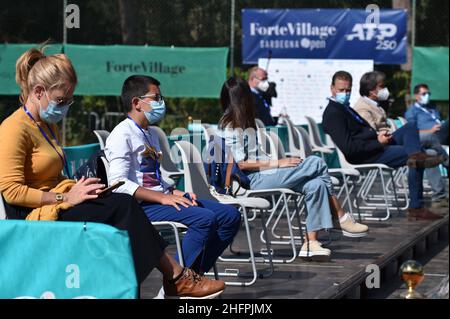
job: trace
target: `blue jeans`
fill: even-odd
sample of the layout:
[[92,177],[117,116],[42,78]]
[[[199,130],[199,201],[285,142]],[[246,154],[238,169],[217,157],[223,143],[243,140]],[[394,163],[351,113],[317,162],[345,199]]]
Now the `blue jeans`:
[[444,179],[441,173],[439,166],[435,167],[425,169],[425,174],[430,184],[432,191],[432,200],[436,200],[444,198],[446,198],[446,189]]
[[[391,143],[385,147],[384,153],[380,157],[375,160],[375,163],[385,164],[386,165],[393,168],[398,168],[406,165],[409,156],[415,153],[423,151],[420,142],[418,130],[416,124],[409,122],[393,133],[393,139]],[[409,168],[408,178],[408,182],[410,202],[410,208],[421,208],[423,205],[423,181],[424,169],[418,168]]]
[[[445,184],[444,179],[441,174],[439,167],[434,167],[425,169],[425,173],[430,183],[432,190],[432,199],[439,199],[445,197]],[[432,133],[420,133],[420,140],[423,148],[427,150],[434,150],[438,154],[443,156],[446,160],[445,166],[448,166],[448,160],[449,158],[447,153],[441,144],[441,140],[438,132],[434,134]],[[446,130],[444,129],[445,122],[441,129],[442,130]],[[446,122],[447,128],[447,133],[448,131],[448,122]],[[446,136],[448,137],[448,132]]]
[[[209,271],[217,259],[231,242],[238,231],[240,226],[241,216],[240,212],[234,207],[207,200],[197,200],[199,206],[191,206],[187,208],[179,205],[181,211],[177,211],[173,206],[162,205],[145,202],[141,204],[146,214],[151,221],[168,221],[179,222],[189,227],[182,241],[182,250],[185,263],[185,266],[193,268],[194,271],[201,273]],[[178,255],[175,259],[179,260]]]
[[329,202],[329,197],[333,194],[332,183],[328,171],[328,167],[322,158],[315,156],[308,156],[300,165],[290,168],[280,168],[251,173],[248,176],[251,182],[250,187],[253,190],[287,188],[305,195],[305,201],[308,213],[306,221],[307,231],[311,232],[323,229],[329,229],[333,227],[330,207]]
[[441,145],[449,145],[449,124],[448,120],[447,120],[443,122],[441,128],[436,134],[438,135],[439,139]]
[[444,156],[444,158],[448,160],[448,155],[444,148],[443,148],[439,137],[437,133],[420,133],[420,140],[421,144],[424,149],[430,149],[434,150],[438,154]]

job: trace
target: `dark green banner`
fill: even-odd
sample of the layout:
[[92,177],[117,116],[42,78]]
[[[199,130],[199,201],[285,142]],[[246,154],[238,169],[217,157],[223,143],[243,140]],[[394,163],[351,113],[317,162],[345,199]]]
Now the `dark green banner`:
[[422,83],[428,84],[432,93],[432,99],[440,101],[449,101],[449,47],[415,47],[413,53],[413,67],[412,88],[416,85]]
[[[15,81],[15,72],[16,62],[19,57],[27,50],[37,46],[34,44],[8,44],[4,45],[0,45],[0,94],[7,95],[15,95],[19,94],[19,88]],[[49,45],[44,51],[47,55],[51,54],[60,53],[62,48],[62,45]]]
[[[169,97],[195,97],[218,98],[221,87],[226,78],[226,67],[228,48],[181,48],[142,46],[124,46],[120,45],[108,46],[74,45],[64,45],[64,51],[72,61],[77,72],[79,82],[75,94],[80,95],[120,95],[123,82],[128,76],[135,74],[150,75],[158,79],[161,83],[162,94]],[[18,88],[14,81],[15,63],[19,55],[34,45],[0,45],[0,94],[18,94]],[[52,46],[52,50],[60,51],[61,46]],[[47,54],[54,53],[49,50]]]

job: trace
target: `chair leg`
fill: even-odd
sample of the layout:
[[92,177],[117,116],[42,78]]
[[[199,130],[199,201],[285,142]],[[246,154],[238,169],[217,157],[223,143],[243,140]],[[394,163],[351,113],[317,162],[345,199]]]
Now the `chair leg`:
[[267,251],[269,260],[270,270],[269,274],[265,276],[261,274],[260,277],[261,278],[267,277],[272,275],[274,271],[273,258],[272,254],[272,250],[269,238],[268,239],[268,234],[266,225],[265,216],[265,210],[261,209],[261,221],[264,233]]
[[171,225],[172,228],[174,233],[176,244],[177,251],[179,258],[180,265],[183,267],[185,266],[183,253],[182,250],[181,242],[179,237],[178,228],[175,228],[177,227]]
[[[392,184],[393,185],[393,189],[395,200],[395,201],[397,208],[398,215],[400,215],[400,209],[398,199],[396,187],[396,185],[394,181]],[[391,177],[393,180],[393,174],[391,170],[390,174],[391,172]]]
[[213,268],[215,280],[219,280],[219,276],[216,263],[214,263]]

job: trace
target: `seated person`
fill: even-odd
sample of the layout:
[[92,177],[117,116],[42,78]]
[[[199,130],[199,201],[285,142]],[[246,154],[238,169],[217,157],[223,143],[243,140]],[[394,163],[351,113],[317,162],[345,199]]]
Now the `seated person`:
[[368,227],[356,222],[351,214],[344,211],[333,192],[332,184],[326,163],[320,158],[316,156],[311,156],[305,159],[295,158],[285,158],[278,160],[273,160],[265,155],[259,154],[256,131],[254,110],[252,104],[252,96],[250,88],[247,82],[239,78],[232,77],[224,83],[221,93],[221,102],[224,112],[219,124],[219,133],[225,140],[241,170],[247,174],[251,182],[250,188],[255,190],[266,189],[288,188],[305,195],[305,200],[308,213],[306,221],[307,231],[306,240],[301,249],[299,256],[308,258],[313,257],[324,260],[328,260],[331,253],[329,249],[322,247],[317,238],[318,230],[335,228],[346,236],[351,237],[362,237],[367,235]]
[[263,122],[265,126],[274,126],[278,123],[274,120],[271,115],[271,99],[269,99],[267,94],[266,94],[270,87],[268,80],[267,72],[263,69],[258,67],[254,67],[249,70],[248,83],[251,90],[252,102],[254,109],[253,113],[254,113],[256,118],[258,118]]
[[[386,113],[379,103],[386,101],[389,97],[389,93],[388,89],[385,85],[385,73],[375,71],[369,72],[363,75],[360,81],[360,92],[361,96],[355,105],[354,110],[363,118],[380,134],[384,132],[390,132],[390,128],[387,122],[387,118]],[[446,197],[445,184],[438,166],[430,168],[426,168],[425,172],[429,180],[433,190],[432,201],[432,208],[448,207],[448,201]],[[433,149],[439,154],[444,156],[448,160],[447,154],[440,144],[438,136],[432,133],[428,133],[425,131],[419,134],[423,149]],[[417,117],[416,106],[413,107],[407,115],[409,120],[405,127],[416,126],[417,122],[416,119],[423,119],[423,114]],[[425,121],[432,124],[431,130],[438,130],[440,127],[440,119],[438,125],[435,119],[430,118]],[[422,88],[422,93],[427,97],[428,88]],[[431,110],[425,117],[434,114],[435,110]],[[418,93],[416,99],[423,98]],[[411,130],[412,134],[417,135],[415,131]],[[422,122],[422,126],[427,125]],[[401,130],[406,130],[406,128],[401,128]]]
[[391,132],[391,128],[387,122],[387,115],[380,103],[387,101],[389,98],[389,91],[385,84],[385,74],[377,71],[364,73],[360,81],[360,94],[361,96],[355,104],[354,109],[360,116],[366,120],[369,125],[379,133],[386,132]]
[[[415,103],[409,107],[405,114],[407,121],[416,123],[419,130],[420,141],[424,149],[431,149],[437,152],[437,154],[444,156],[445,160],[444,165],[448,168],[449,157],[442,145],[448,142],[448,121],[442,121],[441,117],[434,104],[430,103],[431,92],[426,84],[419,84],[414,87],[414,91]],[[425,171],[433,191],[432,198],[432,207],[437,208],[444,207],[448,207],[448,199],[446,193],[445,182],[438,167],[428,169]]]
[[77,182],[70,180],[61,174],[62,169],[69,175],[66,158],[59,142],[59,132],[56,123],[62,120],[73,103],[73,96],[77,81],[76,73],[71,62],[65,54],[58,54],[45,56],[42,51],[34,48],[25,52],[18,60],[16,66],[16,80],[21,90],[20,99],[22,104],[13,114],[3,121],[0,127],[0,190],[4,197],[7,219],[48,220],[92,222],[107,224],[128,232],[136,274],[137,281],[140,285],[156,266],[163,274],[163,284],[168,296],[175,297],[208,298],[216,296],[224,290],[224,282],[201,278],[190,269],[181,267],[165,250],[167,245],[146,217],[144,212],[133,197],[125,194],[113,194],[103,197],[96,195],[105,185],[100,184],[97,178],[82,178]]
[[182,223],[188,227],[182,243],[182,251],[186,265],[201,274],[209,270],[223,251],[232,241],[239,229],[241,218],[240,212],[234,207],[215,202],[197,199],[196,195],[192,193],[186,193],[169,187],[162,177],[160,169],[161,153],[157,133],[149,126],[162,120],[165,114],[165,104],[159,88],[161,82],[149,76],[133,75],[126,79],[122,88],[121,100],[128,114],[127,118],[117,125],[106,140],[105,154],[109,164],[109,183],[113,184],[118,181],[125,181],[124,185],[117,188],[115,192],[128,194],[136,198],[150,221],[170,221]]
[[405,165],[409,166],[408,180],[410,203],[408,211],[408,215],[413,218],[428,219],[438,219],[442,217],[433,213],[423,206],[423,177],[424,167],[433,167],[438,165],[443,161],[443,157],[429,156],[422,151],[416,126],[412,122],[391,134],[385,132],[379,133],[358,113],[350,107],[349,103],[351,94],[352,78],[348,72],[338,71],[332,78],[331,90],[332,96],[327,107],[324,112],[322,124],[325,132],[330,135],[336,145],[343,153],[348,161],[353,164],[381,163],[394,168],[401,167]]

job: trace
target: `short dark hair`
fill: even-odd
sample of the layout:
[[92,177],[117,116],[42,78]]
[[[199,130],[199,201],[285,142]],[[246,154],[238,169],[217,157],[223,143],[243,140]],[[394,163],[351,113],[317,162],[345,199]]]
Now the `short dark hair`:
[[349,81],[351,84],[353,81],[353,79],[350,73],[345,71],[339,71],[335,73],[332,78],[332,84],[334,87],[336,80],[340,79],[339,80]]
[[419,93],[421,88],[423,88],[429,90],[429,86],[427,84],[421,83],[422,84],[417,84],[414,88],[413,92],[415,93],[413,94],[417,94]]
[[148,92],[149,85],[153,85],[160,86],[160,82],[156,79],[150,76],[140,75],[132,75],[125,80],[122,87],[121,100],[123,106],[126,112],[130,112],[132,108],[132,100],[134,97],[138,97],[143,95]]
[[384,81],[386,77],[384,73],[383,72],[375,71],[371,71],[373,72],[368,72],[364,74],[361,78],[359,91],[361,96],[369,96],[371,91],[375,89],[380,81]]

